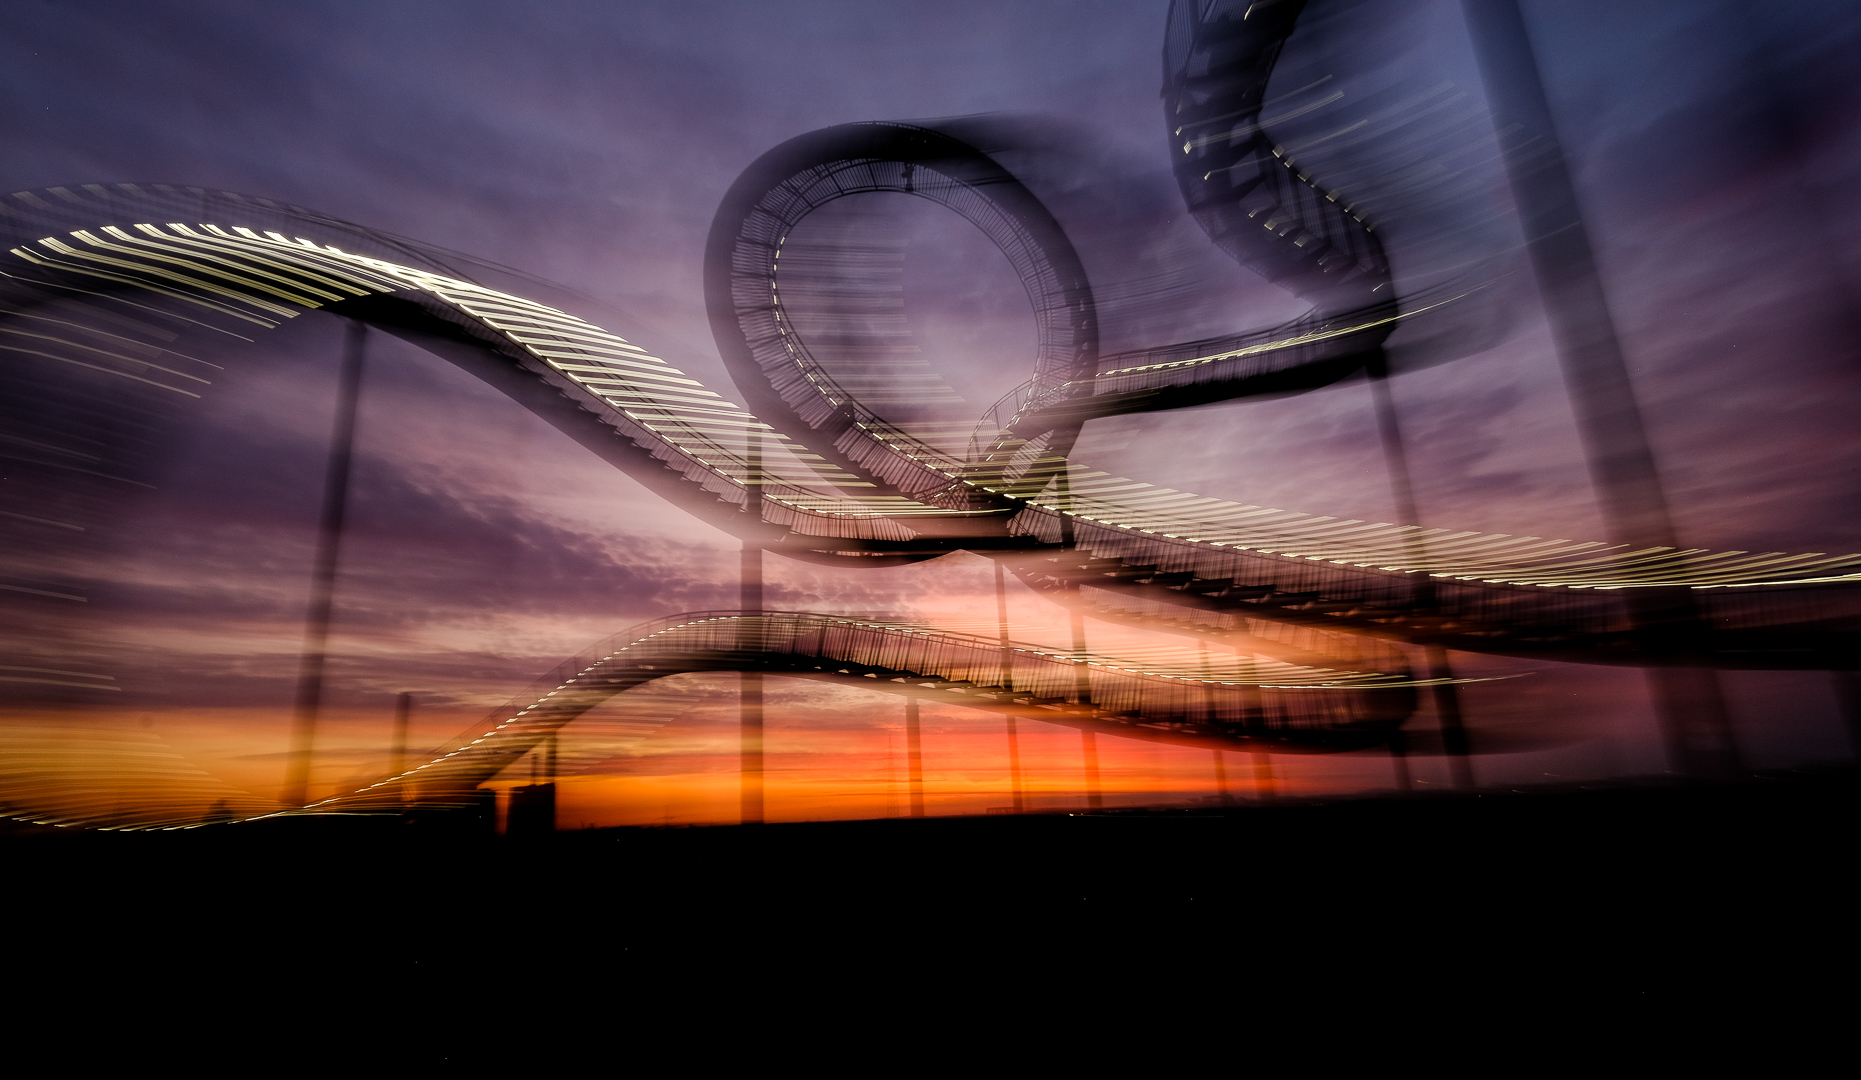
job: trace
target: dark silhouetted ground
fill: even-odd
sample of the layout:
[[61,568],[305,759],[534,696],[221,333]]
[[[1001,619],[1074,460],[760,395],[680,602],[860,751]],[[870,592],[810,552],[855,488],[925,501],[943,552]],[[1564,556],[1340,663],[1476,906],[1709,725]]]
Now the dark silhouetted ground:
[[471,1057],[492,1026],[513,1020],[650,1038],[640,1017],[682,1010],[872,1010],[935,999],[985,1020],[999,1009],[1091,1007],[1119,1026],[1140,1018],[1209,1033],[1262,1010],[1419,1025],[1436,1038],[1497,1010],[1518,1022],[1659,1030],[1782,1007],[1809,1025],[1841,1001],[1853,952],[1856,771],[1778,772],[1736,783],[1633,782],[1529,791],[1327,800],[1209,809],[733,827],[582,830],[524,840],[370,819],[294,820],[166,833],[7,836],[9,926],[42,964],[14,985],[53,995],[107,990],[114,1004],[160,1003],[204,977],[210,1003],[307,1002],[325,1019],[356,1009],[408,1010],[432,1033],[408,1044],[415,1059]]

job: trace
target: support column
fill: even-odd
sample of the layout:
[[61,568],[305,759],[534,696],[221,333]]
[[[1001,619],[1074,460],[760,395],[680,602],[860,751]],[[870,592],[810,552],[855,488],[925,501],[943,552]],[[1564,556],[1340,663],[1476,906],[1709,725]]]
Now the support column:
[[886,753],[886,795],[887,817],[895,819],[898,815],[896,752],[894,736],[888,731]]
[[1016,721],[1013,716],[1007,716],[1005,720],[1011,783],[1012,803],[1014,812],[1018,814],[1025,812],[1024,791],[1018,745],[1018,735]]
[[[1664,492],[1565,159],[1517,0],[1463,0],[1463,10],[1478,60],[1524,236],[1610,543],[1632,550],[1678,547]],[[1698,775],[1727,775],[1743,769],[1717,673],[1705,663],[1706,631],[1689,590],[1636,590],[1625,597],[1633,622],[1653,660],[1648,679],[1675,769]]]
[[[1000,561],[994,561],[994,572],[1001,656],[998,684],[1005,692],[1013,693],[1013,655],[1008,626],[1005,578],[1005,571]],[[1016,721],[1012,714],[1004,717],[1008,748],[1013,809],[1017,815],[1025,811],[1024,794]]]
[[1236,688],[1243,701],[1242,710],[1242,723],[1244,734],[1258,738],[1266,733],[1266,716],[1263,698],[1258,685],[1243,683]]
[[[405,772],[408,735],[414,695],[408,691],[398,695],[390,750],[390,776],[398,776]],[[406,784],[396,786],[399,801],[404,804],[408,801]]]
[[[1086,662],[1087,650],[1083,614],[1075,608],[1069,608],[1076,673],[1074,700],[1081,705],[1089,705],[1091,701],[1090,671]],[[1099,782],[1099,766],[1095,733],[1085,729],[1081,734],[1088,807],[1097,809],[1103,805]]]
[[908,760],[910,816],[916,818],[926,817],[924,791],[919,701],[914,695],[906,698],[906,725]]
[[[1366,367],[1376,411],[1381,440],[1399,523],[1412,528],[1407,544],[1409,558],[1419,569],[1411,602],[1415,614],[1429,614],[1438,607],[1434,582],[1428,575],[1425,543],[1418,538],[1421,524],[1403,437],[1389,382],[1386,358],[1380,351]],[[1456,786],[1464,789],[1474,787],[1470,742],[1464,725],[1457,685],[1450,681],[1436,684],[1430,690],[1452,778]],[[1452,680],[1454,676],[1445,648],[1429,645],[1424,647],[1429,680]],[[1398,766],[1402,787],[1408,787],[1408,765],[1404,759]],[[1396,753],[1396,743],[1391,741],[1392,754]]]
[[1256,798],[1262,801],[1270,801],[1276,797],[1277,787],[1271,761],[1271,754],[1256,751],[1251,754],[1253,773],[1253,785]]
[[[1212,672],[1209,662],[1206,641],[1198,640],[1198,654],[1203,682],[1203,704],[1205,712],[1205,722],[1212,727],[1217,725],[1219,719]],[[1223,804],[1232,804],[1233,798],[1228,787],[1224,752],[1217,749],[1212,751],[1218,800]]]
[[557,782],[558,763],[557,736],[552,733],[530,752],[531,784],[512,788],[509,794],[506,834],[513,836],[531,836],[552,833],[556,828],[558,787]]
[[[1257,740],[1266,734],[1268,727],[1265,705],[1260,689],[1257,685],[1243,684],[1238,688],[1243,700],[1243,732]],[[1266,801],[1275,797],[1275,785],[1270,754],[1259,750],[1250,751],[1253,792],[1257,800]],[[1238,647],[1235,655],[1241,655]]]
[[1012,692],[1013,659],[1008,620],[1004,568],[1000,562],[996,560],[994,567],[998,629],[1001,653],[998,685]]
[[[1471,763],[1470,744],[1463,721],[1457,684],[1444,682],[1430,687],[1431,694],[1452,779],[1456,787],[1468,790],[1476,785]],[[1449,679],[1453,677],[1445,649],[1431,645],[1424,648],[1430,680]]]
[[304,645],[300,665],[288,771],[282,801],[291,807],[307,804],[315,734],[319,716],[336,577],[346,513],[364,360],[365,324],[351,319],[346,326],[334,419],[322,503]]
[[1091,703],[1090,670],[1085,658],[1088,654],[1084,626],[1084,616],[1075,608],[1069,608],[1070,621],[1075,661],[1075,701],[1082,705]]
[[[753,671],[740,672],[740,823],[745,824],[760,824],[764,822],[764,698],[762,673]],[[745,540],[741,554],[741,586],[740,607],[746,618],[752,618],[763,609],[762,550],[760,544]],[[760,627],[745,625],[745,638],[755,637]]]
[[1203,693],[1204,723],[1212,727],[1218,725],[1219,721],[1212,669],[1208,660],[1207,645],[1205,641],[1198,639],[1197,646]]
[[[1740,750],[1736,747],[1730,713],[1717,672],[1685,654],[1683,645],[1674,648],[1678,661],[1649,668],[1647,675],[1666,739],[1669,759],[1677,771],[1690,775],[1730,777],[1745,771]],[[1679,617],[1691,620],[1696,617],[1689,611]]]

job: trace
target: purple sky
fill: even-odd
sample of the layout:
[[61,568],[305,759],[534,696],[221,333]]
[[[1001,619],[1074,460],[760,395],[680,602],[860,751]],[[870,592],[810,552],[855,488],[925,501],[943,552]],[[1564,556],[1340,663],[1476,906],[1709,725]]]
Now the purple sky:
[[[162,180],[264,195],[523,269],[586,295],[544,295],[728,391],[702,305],[702,245],[719,198],[745,165],[779,141],[833,123],[997,112],[1044,118],[1052,148],[1010,156],[1071,231],[1105,300],[1108,350],[1272,325],[1304,307],[1226,262],[1183,213],[1169,177],[1158,87],[1165,3],[464,3],[14,3],[0,46],[0,172],[9,191],[85,181]],[[1860,13],[1847,4],[1527,2],[1524,6],[1683,537],[1699,547],[1794,551],[1861,551],[1861,486],[1852,403],[1861,397],[1861,219],[1849,196],[1861,179]],[[735,603],[731,544],[441,362],[377,336],[362,426],[355,529],[341,584],[335,702],[362,715],[402,688],[438,701],[432,735],[507,695],[584,643],[650,617]],[[1456,322],[1402,331],[1397,354],[1418,368],[1395,382],[1428,524],[1588,540],[1601,536],[1562,386],[1522,259],[1455,3],[1315,4],[1275,78],[1276,94],[1331,73],[1344,97],[1284,125],[1283,142],[1311,141],[1313,170],[1353,188],[1381,229],[1400,278],[1415,286],[1470,273],[1501,282]],[[213,709],[281,749],[337,350],[334,320],[309,318],[279,332],[229,374],[158,494],[145,499],[100,599],[120,614],[106,651],[149,716]],[[1239,501],[1383,521],[1392,516],[1365,388],[1355,382],[1299,398],[1093,422],[1079,452],[1097,468]],[[932,222],[906,280],[927,357],[1012,351],[1025,330],[994,254]],[[772,606],[986,620],[987,564],[964,555],[916,568],[855,574],[772,560]],[[1618,733],[1607,751],[1561,752],[1588,772],[1658,769],[1637,676],[1489,659],[1469,669],[1535,673],[1537,689],[1475,692],[1475,718],[1542,719],[1576,707]],[[1737,716],[1761,763],[1845,755],[1820,674],[1729,676]],[[1002,364],[947,363],[945,375],[975,412],[1022,376]],[[1017,620],[1056,625],[1056,614],[1021,592]],[[1520,777],[1555,770],[1509,758]],[[1363,119],[1362,137],[1325,137]]]

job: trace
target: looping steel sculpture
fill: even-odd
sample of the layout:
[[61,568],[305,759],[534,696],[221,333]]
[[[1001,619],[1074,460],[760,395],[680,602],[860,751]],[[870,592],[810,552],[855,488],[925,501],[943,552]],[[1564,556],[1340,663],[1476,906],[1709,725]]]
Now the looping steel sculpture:
[[[1266,84],[1302,4],[1253,5],[1248,11],[1190,3],[1172,7],[1164,60],[1174,173],[1192,215],[1227,254],[1316,305],[1288,327],[1099,357],[1096,309],[1082,263],[1053,214],[1003,166],[953,133],[902,123],[846,124],[793,139],[762,156],[731,187],[709,233],[705,289],[711,323],[741,405],[634,345],[574,315],[466,280],[445,254],[297,208],[225,192],[132,183],[50,189],[0,198],[0,280],[8,311],[0,351],[63,422],[128,429],[208,392],[210,376],[186,360],[191,337],[249,337],[313,309],[347,316],[419,344],[481,378],[688,512],[751,543],[789,556],[851,567],[895,565],[968,549],[1002,561],[1043,594],[1097,618],[1167,628],[1278,657],[1298,679],[1266,695],[1188,674],[1161,675],[1097,655],[1067,655],[837,616],[743,612],[678,616],[628,633],[603,656],[490,718],[435,760],[320,808],[401,806],[410,790],[440,803],[474,787],[599,700],[674,670],[780,671],[908,692],[959,692],[967,704],[1141,738],[1322,752],[1378,745],[1410,714],[1416,684],[1396,643],[1581,662],[1821,669],[1849,667],[1861,640],[1861,555],[1717,553],[1427,529],[1232,504],[1097,471],[1072,455],[1075,436],[1090,418],[1315,388],[1375,365],[1401,312],[1375,229],[1288,156],[1259,122]],[[857,399],[813,353],[785,307],[782,253],[795,226],[837,198],[888,192],[933,201],[968,219],[1005,254],[1029,295],[1038,339],[1029,382],[987,413],[964,454],[936,446]],[[119,438],[83,470],[34,487],[33,471],[65,467],[50,458],[29,463],[15,489],[105,506],[147,447]],[[1686,590],[1703,626],[1680,657],[1642,610],[1629,617],[1624,590]]]
[[[1009,502],[958,480],[966,465],[865,406],[813,357],[785,308],[781,258],[791,230],[810,214],[841,197],[886,192],[912,196],[945,206],[977,226],[1007,258],[1029,295],[1037,332],[1030,400],[1038,406],[1054,403],[1095,372],[1098,358],[1098,322],[1084,268],[1061,226],[1031,192],[987,155],[948,135],[915,125],[870,123],[828,128],[785,142],[753,163],[732,186],[714,218],[706,256],[706,296],[715,336],[727,368],[750,408],[784,434],[883,491],[998,523]],[[963,518],[936,523],[941,533],[962,528]]]

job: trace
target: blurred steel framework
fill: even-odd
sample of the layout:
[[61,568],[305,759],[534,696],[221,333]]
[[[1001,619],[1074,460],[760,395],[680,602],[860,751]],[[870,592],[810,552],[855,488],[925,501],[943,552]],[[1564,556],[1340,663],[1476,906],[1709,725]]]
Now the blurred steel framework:
[[[1145,674],[1104,657],[1017,651],[1010,676],[990,675],[990,641],[831,617],[747,612],[676,617],[489,719],[443,756],[382,783],[444,801],[488,778],[581,711],[546,697],[592,702],[667,670],[778,670],[917,693],[961,691],[967,702],[1089,728],[1197,744],[1335,750],[1388,740],[1414,696],[1401,644],[1596,663],[1847,670],[1857,654],[1861,555],[1725,552],[1485,534],[1331,518],[1212,499],[1098,472],[1070,452],[1086,419],[1324,386],[1375,364],[1393,326],[1455,301],[1453,291],[1398,303],[1375,230],[1275,144],[1258,117],[1272,63],[1303,5],[1253,6],[1238,19],[1198,3],[1174,8],[1165,57],[1178,179],[1191,212],[1224,251],[1315,305],[1311,315],[1278,329],[1099,357],[1092,290],[1062,228],[1031,193],[981,149],[977,125],[850,124],[803,136],[768,152],[738,179],[717,214],[707,250],[707,298],[718,343],[746,408],[585,319],[465,279],[448,254],[269,200],[171,185],[110,184],[17,193],[0,201],[6,259],[0,344],[63,416],[126,428],[207,392],[209,377],[180,350],[194,337],[246,338],[313,309],[345,316],[414,342],[472,373],[696,516],[770,551],[847,568],[892,565],[969,549],[1000,561],[1051,598],[1098,617],[1196,634],[1304,666],[1321,684],[1274,692],[1271,709],[1213,681]],[[790,316],[780,257],[793,226],[831,200],[876,191],[930,199],[972,221],[1000,247],[1028,290],[1040,336],[1032,380],[985,415],[965,455],[951,454],[859,402],[813,356]],[[131,475],[147,441],[102,441],[65,501],[76,516],[113,498],[105,469]],[[1682,655],[1666,626],[1623,598],[1640,590],[1685,591],[1695,610]],[[58,604],[29,555],[7,595],[29,603]],[[320,805],[323,810],[377,805],[379,790]],[[72,468],[52,445],[26,468]],[[1082,667],[1091,671],[1087,693],[1062,690]]]
[[[1293,753],[1323,753],[1380,746],[1412,710],[1416,683],[1402,676],[1268,664],[1220,672],[1121,663],[1101,655],[1084,658],[1047,647],[909,625],[811,613],[719,611],[684,614],[642,624],[594,646],[594,658],[568,660],[417,768],[311,806],[306,810],[356,812],[397,810],[408,803],[445,804],[506,769],[552,733],[614,695],[659,678],[701,671],[752,671],[856,683],[866,688],[1126,737],[1222,749],[1245,743]],[[644,735],[666,718],[656,717],[635,734]]]
[[[1381,674],[1278,662],[1198,663],[1188,657],[1151,656],[1142,662],[1080,656],[1043,646],[901,624],[810,613],[717,611],[682,614],[641,624],[591,647],[589,658],[570,658],[420,763],[361,788],[299,807],[232,788],[180,760],[145,732],[140,739],[106,731],[84,734],[15,727],[0,729],[5,794],[16,815],[39,823],[135,830],[177,828],[290,813],[400,813],[412,807],[455,807],[471,803],[474,789],[546,743],[553,733],[615,695],[659,679],[692,672],[747,671],[855,683],[865,688],[1126,737],[1220,749],[1243,743],[1290,753],[1324,753],[1380,746],[1412,711],[1417,684],[1403,673]],[[676,717],[676,712],[629,712],[624,734],[642,738]],[[70,771],[74,761],[110,784],[87,783]]]

